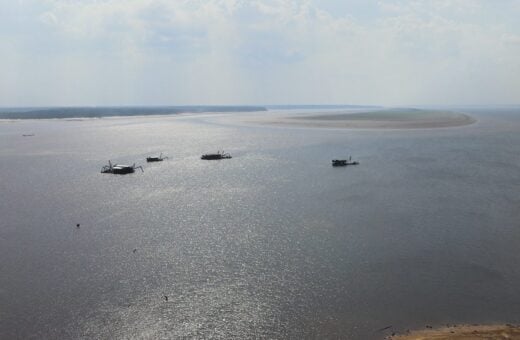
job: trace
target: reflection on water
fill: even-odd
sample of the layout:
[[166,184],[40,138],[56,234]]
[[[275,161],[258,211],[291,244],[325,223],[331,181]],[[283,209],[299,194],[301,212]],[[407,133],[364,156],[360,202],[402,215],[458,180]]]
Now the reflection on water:
[[[234,338],[317,338],[380,339],[387,333],[376,331],[391,324],[396,331],[427,324],[500,321],[520,322],[519,222],[520,159],[516,155],[520,141],[520,118],[511,112],[473,112],[480,122],[464,128],[428,130],[360,131],[249,126],[220,116],[125,118],[77,121],[29,121],[0,124],[0,269],[0,338]],[[124,176],[102,175],[98,170],[109,160],[145,165],[145,172]],[[330,166],[331,159],[350,155],[361,161],[361,166],[336,169]],[[225,148],[234,158],[212,162],[199,160],[201,154]],[[171,158],[161,163],[145,164],[145,156],[165,152]],[[36,135],[28,139],[21,136],[28,131]]]

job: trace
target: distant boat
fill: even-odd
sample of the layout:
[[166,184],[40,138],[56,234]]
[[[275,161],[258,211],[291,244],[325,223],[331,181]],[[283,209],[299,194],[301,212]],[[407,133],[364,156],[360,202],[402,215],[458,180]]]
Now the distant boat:
[[122,174],[127,174],[134,173],[136,169],[140,169],[144,172],[142,166],[136,166],[135,163],[132,165],[112,164],[109,160],[109,164],[104,166],[101,170],[101,173]]
[[357,165],[359,164],[359,162],[350,160],[352,159],[351,158],[350,156],[348,160],[344,159],[340,160],[341,159],[336,159],[332,160],[332,166],[335,167],[340,166]]
[[163,159],[168,159],[168,157],[164,157],[163,158],[162,153],[158,156],[156,157],[150,156],[152,157],[147,157],[146,160],[148,162],[159,162],[165,160]]
[[228,159],[232,158],[230,154],[228,153],[224,153],[224,151],[218,151],[217,153],[209,154],[205,154],[201,156],[201,159],[206,160],[213,160]]

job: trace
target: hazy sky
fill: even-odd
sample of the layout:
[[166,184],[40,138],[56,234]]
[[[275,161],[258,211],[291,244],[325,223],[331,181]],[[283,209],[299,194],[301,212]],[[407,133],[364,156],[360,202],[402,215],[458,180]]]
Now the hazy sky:
[[72,105],[223,104],[361,104],[400,105],[411,104],[520,104],[520,0],[380,0],[25,0],[0,0],[0,106]]

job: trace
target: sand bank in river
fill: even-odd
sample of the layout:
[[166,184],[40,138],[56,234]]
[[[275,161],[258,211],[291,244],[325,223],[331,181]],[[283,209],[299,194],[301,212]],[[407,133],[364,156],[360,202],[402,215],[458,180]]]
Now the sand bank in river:
[[406,334],[388,337],[392,340],[470,340],[487,339],[491,340],[508,339],[520,339],[520,327],[511,325],[481,325],[479,326],[463,325],[434,329],[429,329],[416,331],[412,331]]
[[452,127],[468,125],[474,123],[476,120],[470,116],[460,113],[445,111],[410,109],[391,109],[384,110],[350,113],[343,112],[309,115],[270,117],[251,119],[248,121],[265,124],[292,126],[328,128],[395,129],[412,129]]

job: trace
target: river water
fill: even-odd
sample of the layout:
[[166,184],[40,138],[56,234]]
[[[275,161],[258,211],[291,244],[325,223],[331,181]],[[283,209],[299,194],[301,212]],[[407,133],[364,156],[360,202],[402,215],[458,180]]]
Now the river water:
[[[78,120],[31,120],[0,123],[0,339],[69,339],[288,338],[381,339],[393,331],[456,323],[520,322],[520,110],[490,109],[464,110],[479,121],[466,127],[416,130],[354,130],[295,128],[246,124],[239,118],[252,113],[205,114],[149,117],[125,117]],[[110,158],[111,162],[143,165],[145,171],[123,176],[99,173]],[[329,160],[351,155],[362,164],[356,167],[332,168]],[[220,149],[232,153],[232,160],[200,161],[200,155]],[[161,163],[146,164],[144,157],[162,152],[170,158]]]

